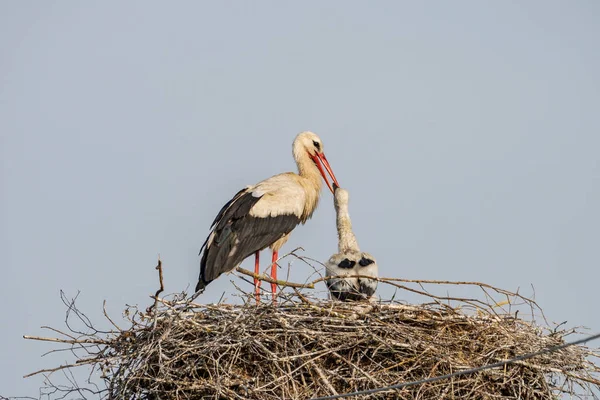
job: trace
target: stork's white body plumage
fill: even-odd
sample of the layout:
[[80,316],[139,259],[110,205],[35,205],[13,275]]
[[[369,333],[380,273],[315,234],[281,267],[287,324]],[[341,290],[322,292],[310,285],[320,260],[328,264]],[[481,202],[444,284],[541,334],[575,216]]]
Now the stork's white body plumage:
[[346,190],[336,187],[334,194],[334,203],[336,210],[336,222],[338,234],[338,253],[332,255],[326,264],[327,276],[331,277],[326,282],[332,296],[340,300],[353,300],[368,299],[375,293],[377,286],[377,280],[364,277],[378,278],[378,268],[375,258],[368,253],[361,252],[352,229],[348,208],[349,195]]
[[304,221],[311,217],[318,204],[322,185],[320,176],[303,177],[303,176],[290,172],[276,175],[253,186],[246,189],[252,192],[252,196],[260,199],[250,211],[251,216],[263,218],[292,214]]
[[[290,172],[276,175],[239,191],[221,210],[213,222],[210,233],[201,249],[201,270],[196,292],[200,291],[209,283],[223,273],[233,270],[248,256],[255,254],[255,273],[259,274],[259,252],[267,247],[272,248],[272,276],[276,278],[276,263],[279,250],[288,239],[291,232],[299,223],[305,223],[312,215],[318,204],[322,185],[321,178],[323,178],[332,192],[333,190],[326,177],[323,166],[337,186],[337,181],[323,152],[323,146],[319,137],[311,132],[302,132],[295,138],[293,145],[293,155],[298,167],[298,174]],[[257,301],[259,294],[259,281],[255,279]],[[272,283],[272,292],[276,292],[276,285]]]

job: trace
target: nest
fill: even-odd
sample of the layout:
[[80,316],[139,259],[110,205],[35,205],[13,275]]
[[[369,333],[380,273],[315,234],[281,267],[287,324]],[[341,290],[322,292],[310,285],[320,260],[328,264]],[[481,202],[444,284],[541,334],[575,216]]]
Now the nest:
[[[180,294],[168,300],[156,297],[155,305],[144,311],[127,309],[130,327],[106,332],[94,330],[61,338],[32,338],[63,342],[75,349],[84,349],[75,363],[40,372],[54,372],[59,369],[88,364],[101,371],[105,387],[94,391],[102,399],[308,399],[376,388],[448,374],[493,363],[561,344],[574,330],[552,330],[518,317],[513,310],[505,310],[501,304],[468,299],[439,300],[438,296],[428,303],[417,305],[401,304],[393,301],[349,303],[312,299],[295,288],[293,293],[284,294],[277,304],[257,304],[250,298],[240,305],[222,304],[208,305],[196,304]],[[565,393],[583,399],[600,389],[599,368],[594,362],[600,354],[584,346],[573,346],[498,368],[454,377],[449,379],[354,397],[364,399],[498,399],[502,398],[537,399],[554,399]],[[504,304],[514,308],[517,301],[533,310],[537,307],[532,300],[484,285],[482,289],[487,293],[492,289],[506,298]],[[74,314],[91,326],[72,301],[67,301],[68,313]],[[386,280],[397,286],[399,280]]]

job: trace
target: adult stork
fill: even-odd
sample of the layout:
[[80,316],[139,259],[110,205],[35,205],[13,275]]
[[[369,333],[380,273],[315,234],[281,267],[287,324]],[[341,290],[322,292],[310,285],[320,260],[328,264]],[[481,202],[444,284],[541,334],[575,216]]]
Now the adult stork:
[[[206,285],[224,273],[233,270],[245,259],[253,254],[255,255],[255,274],[259,273],[259,252],[270,246],[272,252],[271,277],[277,280],[277,268],[278,252],[288,239],[291,232],[299,223],[304,224],[312,215],[318,204],[322,185],[321,176],[333,194],[333,189],[325,174],[326,169],[335,185],[339,185],[337,180],[323,151],[322,140],[313,132],[301,132],[294,140],[292,150],[298,169],[298,174],[291,172],[279,174],[241,190],[223,206],[211,226],[211,231],[201,249],[200,274],[196,292],[203,290]],[[260,299],[260,281],[254,278],[256,300]],[[272,282],[271,288],[274,299],[278,285]]]
[[376,278],[378,274],[378,267],[374,258],[368,253],[360,251],[356,238],[353,232],[348,207],[349,195],[347,191],[334,185],[334,204],[336,211],[336,222],[338,234],[338,253],[332,255],[326,264],[327,276],[331,277],[325,282],[332,296],[342,301],[368,299],[375,293],[377,286],[377,280],[360,277],[350,277],[354,275],[368,276]]

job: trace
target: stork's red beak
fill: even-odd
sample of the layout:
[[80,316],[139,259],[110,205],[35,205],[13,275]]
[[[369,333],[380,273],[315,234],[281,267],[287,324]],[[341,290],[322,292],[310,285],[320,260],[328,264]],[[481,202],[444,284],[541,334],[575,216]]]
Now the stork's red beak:
[[328,161],[323,153],[314,153],[316,154],[311,156],[311,157],[317,166],[323,178],[331,192],[334,193],[334,190],[325,173],[323,166],[324,166],[332,180],[335,185],[340,186],[334,174]]

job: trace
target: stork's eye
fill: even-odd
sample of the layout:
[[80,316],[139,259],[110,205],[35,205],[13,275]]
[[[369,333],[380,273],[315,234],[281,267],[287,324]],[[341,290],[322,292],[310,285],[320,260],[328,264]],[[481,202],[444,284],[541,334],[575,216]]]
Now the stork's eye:
[[348,269],[353,268],[356,263],[354,262],[356,261],[351,261],[346,258],[337,265],[341,268],[343,268]]
[[370,265],[370,264],[374,263],[374,260],[363,257],[359,262],[359,265],[363,267]]
[[313,141],[313,143],[316,149],[319,150],[320,150],[320,143],[316,141]]

